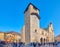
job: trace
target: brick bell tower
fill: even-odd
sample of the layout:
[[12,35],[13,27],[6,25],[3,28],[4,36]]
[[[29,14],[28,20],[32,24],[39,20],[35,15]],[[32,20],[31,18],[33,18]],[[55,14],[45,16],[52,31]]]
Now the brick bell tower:
[[38,35],[34,33],[37,32],[38,32],[39,24],[39,20],[40,18],[39,13],[39,9],[35,7],[31,2],[27,7],[25,11],[24,10],[25,18],[25,42],[26,44],[30,42],[34,42],[37,41],[35,34],[36,35]]

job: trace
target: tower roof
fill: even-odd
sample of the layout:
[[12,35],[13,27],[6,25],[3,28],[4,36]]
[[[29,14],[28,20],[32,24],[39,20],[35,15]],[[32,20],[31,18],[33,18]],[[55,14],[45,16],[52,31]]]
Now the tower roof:
[[52,22],[49,23],[52,24]]
[[25,13],[28,9],[31,4],[35,9],[39,10],[36,6],[31,3],[30,2],[24,12]]

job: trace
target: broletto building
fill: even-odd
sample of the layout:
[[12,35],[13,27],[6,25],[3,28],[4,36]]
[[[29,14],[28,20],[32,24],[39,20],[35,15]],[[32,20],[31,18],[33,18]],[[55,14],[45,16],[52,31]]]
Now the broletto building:
[[26,43],[33,42],[43,42],[41,43],[48,42],[54,42],[54,32],[53,27],[51,21],[48,27],[44,29],[40,28],[39,21],[40,19],[41,21],[39,14],[39,9],[36,7],[31,3],[27,6],[27,7],[25,11],[24,10],[25,18],[25,25],[23,27],[21,37],[22,41]]

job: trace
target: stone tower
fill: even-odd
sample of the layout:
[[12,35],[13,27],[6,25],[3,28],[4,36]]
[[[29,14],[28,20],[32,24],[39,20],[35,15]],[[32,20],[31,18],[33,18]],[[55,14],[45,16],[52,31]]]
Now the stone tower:
[[49,42],[54,42],[54,31],[53,26],[51,21],[48,28],[49,35],[50,37],[49,38]]
[[35,7],[31,2],[27,7],[24,13],[25,13],[25,39],[26,43],[33,42],[37,41],[35,39],[35,33],[33,32],[37,32],[37,30],[39,27],[39,18],[40,20],[39,13],[39,9]]

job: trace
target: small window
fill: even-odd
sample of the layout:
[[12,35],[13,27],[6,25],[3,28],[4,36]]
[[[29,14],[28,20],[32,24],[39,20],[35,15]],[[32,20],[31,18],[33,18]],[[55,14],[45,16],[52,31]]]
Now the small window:
[[37,30],[34,31],[37,32]]

